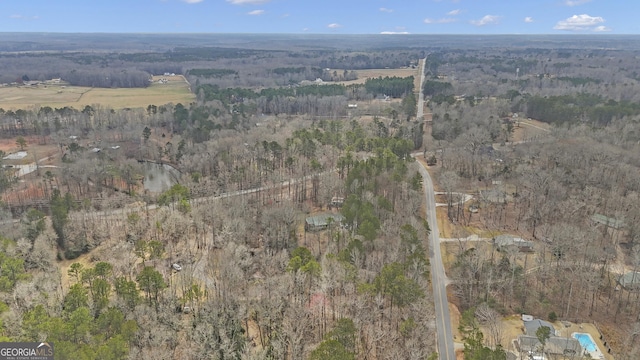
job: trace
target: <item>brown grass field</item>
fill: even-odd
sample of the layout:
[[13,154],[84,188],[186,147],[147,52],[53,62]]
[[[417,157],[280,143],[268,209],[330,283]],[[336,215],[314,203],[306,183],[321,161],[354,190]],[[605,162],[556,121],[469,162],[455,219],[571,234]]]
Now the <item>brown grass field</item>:
[[[169,103],[189,103],[195,100],[195,95],[191,93],[189,85],[182,76],[153,76],[154,81],[148,88],[95,88],[64,85],[40,85],[36,87],[22,86],[18,87],[0,87],[0,107],[6,110],[28,109],[37,106],[49,106],[55,108],[61,108],[67,106],[81,109],[88,105],[93,105],[97,104],[115,109],[145,107],[149,105],[161,105]],[[169,81],[163,84],[156,82],[162,77]]]
[[551,125],[537,120],[531,119],[522,119],[519,123],[514,129],[513,133],[510,140],[513,141],[525,141],[530,140],[550,132],[552,129]]
[[[398,69],[375,69],[355,70],[358,75],[358,79],[350,81],[346,81],[338,82],[337,83],[345,85],[356,84],[365,84],[366,79],[370,78],[385,77],[391,77],[395,76],[400,77],[406,77],[411,76],[418,77],[418,68],[414,69],[410,68],[402,68]],[[343,70],[336,69],[337,73],[341,73]]]

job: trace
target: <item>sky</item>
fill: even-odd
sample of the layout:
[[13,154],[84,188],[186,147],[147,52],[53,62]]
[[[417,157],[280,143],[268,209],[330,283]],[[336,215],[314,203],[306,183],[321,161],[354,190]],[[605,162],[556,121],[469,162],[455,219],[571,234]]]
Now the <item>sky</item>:
[[640,1],[636,0],[60,0],[0,0],[0,32],[84,32],[123,33],[229,33],[398,34],[565,34],[569,33],[588,34],[640,34],[640,23],[637,19],[640,9]]

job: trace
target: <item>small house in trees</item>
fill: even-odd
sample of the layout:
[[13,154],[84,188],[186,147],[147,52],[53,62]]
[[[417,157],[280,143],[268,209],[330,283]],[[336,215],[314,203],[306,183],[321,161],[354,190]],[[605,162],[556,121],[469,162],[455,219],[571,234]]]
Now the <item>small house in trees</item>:
[[631,271],[633,272],[628,272],[622,275],[618,279],[618,284],[626,290],[631,290],[635,291],[640,290],[640,271]]
[[326,213],[312,216],[306,218],[305,225],[305,231],[320,231],[328,228],[332,223],[337,225],[341,224],[344,218],[341,214],[333,213]]
[[521,252],[534,252],[534,243],[515,236],[506,234],[497,236],[493,239],[495,245],[498,250],[504,250],[510,248],[517,248]]
[[494,203],[506,203],[511,201],[512,197],[504,191],[500,189],[496,188],[491,188],[493,189],[480,190],[480,195],[483,200],[487,202]]
[[615,218],[604,216],[606,215],[599,214],[595,214],[591,216],[591,221],[596,224],[601,224],[614,229],[618,230],[624,227],[624,221]]

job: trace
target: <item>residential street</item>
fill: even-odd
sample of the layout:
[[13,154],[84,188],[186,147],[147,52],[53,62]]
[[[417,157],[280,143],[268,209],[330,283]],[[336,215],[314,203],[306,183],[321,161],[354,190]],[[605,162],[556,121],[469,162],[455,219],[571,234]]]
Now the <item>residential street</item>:
[[[431,272],[436,318],[437,336],[437,349],[440,360],[456,360],[446,289],[446,277],[442,261],[439,236],[439,232],[436,214],[436,205],[434,188],[430,176],[422,162],[419,169],[423,179],[423,185],[426,201],[426,208],[427,218],[431,231],[429,235],[429,241]],[[420,78],[420,94],[418,104],[418,119],[421,119],[424,107],[424,97],[422,93],[422,89],[425,77],[425,71],[427,58],[425,58],[422,63]]]
[[442,260],[440,246],[439,232],[436,215],[435,199],[435,195],[431,179],[425,167],[421,162],[420,172],[423,178],[423,185],[426,201],[427,218],[431,231],[429,235],[429,240],[431,272],[432,283],[436,317],[437,333],[437,348],[441,360],[455,360],[455,355],[452,331],[446,289],[446,277]]

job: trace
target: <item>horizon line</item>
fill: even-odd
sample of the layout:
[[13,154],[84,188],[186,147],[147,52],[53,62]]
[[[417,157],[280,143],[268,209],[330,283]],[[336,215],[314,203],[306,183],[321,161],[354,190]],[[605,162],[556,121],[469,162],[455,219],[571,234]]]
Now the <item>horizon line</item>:
[[484,34],[474,33],[395,33],[391,32],[365,33],[335,33],[319,32],[315,33],[311,32],[263,32],[259,33],[243,32],[142,32],[121,32],[99,31],[76,32],[50,31],[0,31],[0,34],[55,34],[76,35],[85,34],[89,35],[94,34],[123,35],[123,34],[132,35],[319,35],[342,36],[364,35],[395,36],[597,36],[640,36],[640,34],[626,33],[597,32],[559,33],[488,33]]

